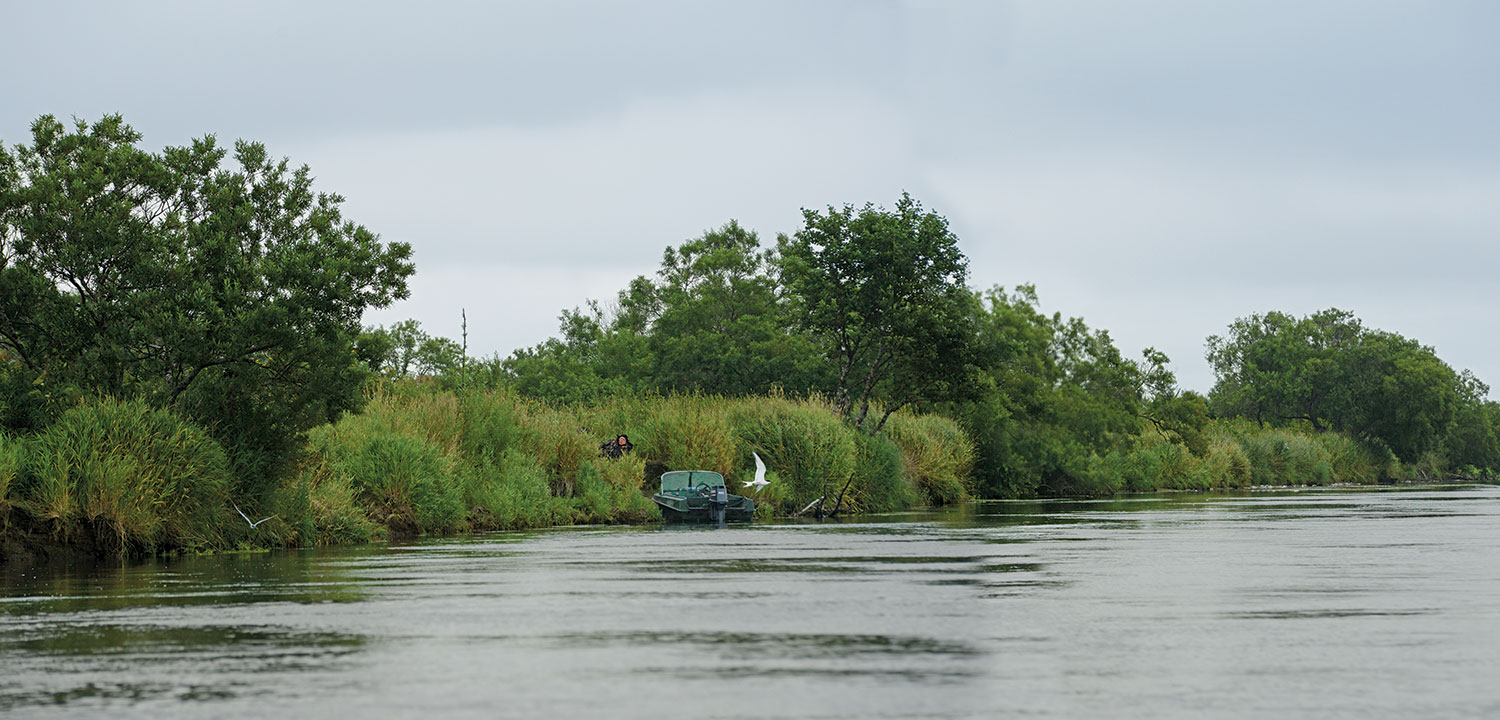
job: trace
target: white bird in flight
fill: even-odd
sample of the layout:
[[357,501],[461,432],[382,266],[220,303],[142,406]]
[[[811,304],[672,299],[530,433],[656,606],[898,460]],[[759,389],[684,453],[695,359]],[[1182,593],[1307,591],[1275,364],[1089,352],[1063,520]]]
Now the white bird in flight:
[[276,517],[275,515],[264,518],[258,521],[253,521],[240,510],[236,504],[232,502],[232,504],[236,510],[246,521],[252,529],[265,522]]
[[756,464],[756,472],[753,481],[745,483],[745,487],[754,489],[758,495],[759,490],[770,483],[764,479],[766,472],[766,466],[758,455],[752,451],[752,455]]

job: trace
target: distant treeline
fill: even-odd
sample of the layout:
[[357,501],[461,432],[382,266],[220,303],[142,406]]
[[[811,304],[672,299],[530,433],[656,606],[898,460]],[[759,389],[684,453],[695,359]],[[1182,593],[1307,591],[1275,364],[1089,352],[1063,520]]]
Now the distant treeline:
[[1120,491],[1393,480],[1494,479],[1500,466],[1500,405],[1487,399],[1488,388],[1468,371],[1456,372],[1426,346],[1397,334],[1366,328],[1350,313],[1332,309],[1301,318],[1275,312],[1238,319],[1206,345],[1217,382],[1207,397],[1178,387],[1165,354],[1149,347],[1138,360],[1122,356],[1106,331],[1092,329],[1081,319],[1041,313],[1033,286],[975,292],[965,286],[965,262],[944,220],[904,196],[893,211],[872,206],[805,211],[806,228],[765,250],[756,235],[733,222],[666,251],[658,274],[634,279],[607,307],[596,301],[563,313],[560,336],[502,358],[466,359],[453,341],[428,337],[414,321],[369,330],[367,345],[385,349],[373,370],[391,376],[423,375],[449,387],[506,387],[523,396],[563,403],[591,402],[620,393],[696,393],[730,398],[774,394],[831,397],[831,408],[862,433],[880,435],[887,414],[907,408],[955,419],[977,447],[970,490],[983,498],[1108,494]]
[[[312,173],[245,141],[226,151],[211,137],[152,153],[119,117],[93,123],[38,119],[29,145],[0,146],[0,554],[57,547],[128,553],[356,541],[392,533],[445,532],[575,522],[630,522],[655,516],[647,495],[657,472],[688,466],[719,470],[737,487],[759,453],[773,470],[762,512],[856,513],[970,499],[1450,477],[1491,478],[1500,466],[1500,409],[1473,375],[1456,372],[1416,341],[1365,327],[1350,314],[1331,309],[1302,319],[1271,312],[1238,320],[1207,344],[1218,382],[1207,397],[1178,388],[1166,356],[1152,348],[1133,360],[1081,319],[1042,314],[1034,288],[971,290],[964,256],[945,219],[904,194],[891,209],[870,205],[805,210],[803,228],[764,248],[756,234],[733,222],[665,251],[659,273],[634,279],[613,301],[563,312],[560,336],[505,357],[469,358],[463,341],[427,335],[413,320],[382,328],[360,327],[362,313],[407,296],[411,250],[342,217],[340,196],[312,189]],[[619,461],[598,458],[597,443],[617,433],[629,433],[637,450]]]

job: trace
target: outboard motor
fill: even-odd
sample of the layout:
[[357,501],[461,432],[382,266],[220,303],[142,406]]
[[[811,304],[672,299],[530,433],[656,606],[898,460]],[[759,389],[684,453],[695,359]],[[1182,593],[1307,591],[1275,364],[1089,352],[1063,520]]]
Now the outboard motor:
[[714,488],[709,498],[708,508],[710,517],[716,523],[725,523],[728,501],[728,496],[727,489],[723,486],[719,486]]

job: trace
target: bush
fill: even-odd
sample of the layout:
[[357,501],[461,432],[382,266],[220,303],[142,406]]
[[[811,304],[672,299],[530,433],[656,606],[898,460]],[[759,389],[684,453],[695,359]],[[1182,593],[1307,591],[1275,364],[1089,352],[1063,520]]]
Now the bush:
[[221,447],[203,430],[163,410],[154,409],[139,401],[100,400],[71,409],[30,442],[23,481],[11,490],[12,501],[27,513],[35,525],[60,541],[89,546],[103,554],[147,553],[170,550],[206,550],[226,545],[226,523],[232,520],[228,494],[232,483],[229,461]]
[[[776,502],[782,513],[795,512],[821,496],[830,509],[837,493],[848,482],[855,470],[857,447],[857,433],[840,420],[825,404],[817,400],[796,403],[780,397],[748,399],[734,405],[730,412],[735,434],[748,449],[757,451],[769,467],[775,470],[782,483],[777,492],[767,497],[768,502]],[[744,461],[753,463],[746,452]]]
[[946,504],[965,501],[970,497],[968,479],[974,456],[973,446],[960,426],[952,420],[934,415],[913,415],[905,413],[896,413],[889,418],[884,431],[900,450],[904,463],[905,474],[930,504]]
[[463,499],[451,461],[428,440],[399,433],[384,424],[382,420],[369,416],[350,416],[335,425],[316,428],[309,435],[309,447],[324,458],[329,471],[343,476],[357,493],[371,518],[398,532],[445,532],[457,529],[465,517]]
[[0,531],[8,525],[9,510],[11,506],[10,490],[16,483],[25,466],[25,447],[22,443],[10,438],[4,433],[0,431]]

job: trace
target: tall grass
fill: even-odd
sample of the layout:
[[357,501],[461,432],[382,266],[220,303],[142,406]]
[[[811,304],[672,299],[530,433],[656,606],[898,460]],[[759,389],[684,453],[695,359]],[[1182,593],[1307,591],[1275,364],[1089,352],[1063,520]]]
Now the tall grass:
[[121,402],[107,399],[81,405],[62,414],[54,424],[28,442],[24,474],[12,473],[11,500],[27,514],[33,525],[57,540],[112,554],[209,549],[226,545],[231,483],[230,462],[221,448],[203,430],[169,413],[137,401]]
[[8,527],[9,513],[12,505],[10,495],[10,491],[17,481],[23,471],[25,463],[25,445],[0,432],[0,532]]
[[746,449],[745,462],[752,463],[748,451],[757,451],[779,478],[781,486],[764,500],[776,503],[781,512],[794,512],[821,497],[830,508],[836,500],[835,496],[848,484],[856,469],[858,449],[857,433],[842,422],[822,399],[795,401],[780,397],[746,399],[728,408],[731,426]]
[[[525,399],[503,390],[453,393],[408,382],[376,385],[363,412],[309,433],[309,458],[296,482],[279,496],[290,517],[287,537],[320,542],[366,532],[365,520],[395,532],[441,532],[528,527],[573,522],[601,523],[638,522],[659,517],[649,497],[656,487],[656,475],[668,469],[703,469],[722,473],[733,490],[753,476],[755,452],[768,464],[771,485],[752,496],[763,513],[796,511],[822,496],[828,508],[843,491],[846,511],[881,511],[906,507],[919,501],[952,502],[968,497],[967,476],[974,452],[956,424],[939,418],[904,415],[892,420],[890,437],[866,437],[849,428],[823,399],[794,400],[779,396],[731,399],[693,395],[610,397],[592,405],[558,406]],[[635,451],[617,460],[600,457],[598,444],[622,433],[631,436]]]
[[954,420],[934,415],[917,415],[901,412],[892,415],[886,423],[885,432],[901,451],[907,476],[931,504],[947,504],[965,501],[970,498],[969,473],[974,463],[974,446],[960,426]]
[[[308,431],[303,455],[288,477],[271,479],[272,490],[258,497],[234,497],[230,465],[222,449],[198,427],[139,402],[99,401],[70,410],[44,432],[21,440],[0,437],[0,530],[24,517],[24,532],[116,553],[276,544],[308,546],[366,541],[392,535],[522,528],[561,524],[640,522],[660,517],[650,498],[661,471],[698,468],[722,473],[733,491],[752,478],[755,452],[768,464],[770,485],[752,496],[761,515],[794,512],[822,497],[828,509],[843,495],[842,512],[875,512],[903,508],[917,502],[953,502],[967,497],[972,448],[954,423],[940,418],[902,414],[891,419],[887,435],[868,437],[849,428],[823,398],[791,399],[780,396],[732,399],[694,395],[612,397],[590,405],[561,406],[527,400],[505,390],[455,392],[412,381],[372,384],[362,411]],[[635,451],[617,460],[600,457],[598,444],[620,433],[631,435]],[[252,529],[241,520],[235,506],[254,518],[272,518]]]
[[[464,518],[463,499],[452,459],[424,428],[404,423],[388,424],[389,418],[374,414],[347,417],[336,424],[317,427],[309,433],[309,448],[326,466],[314,471],[332,473],[354,490],[372,519],[399,533],[446,532],[457,529]],[[416,402],[417,418],[431,408],[431,402]],[[397,413],[396,417],[406,421],[411,417]]]

